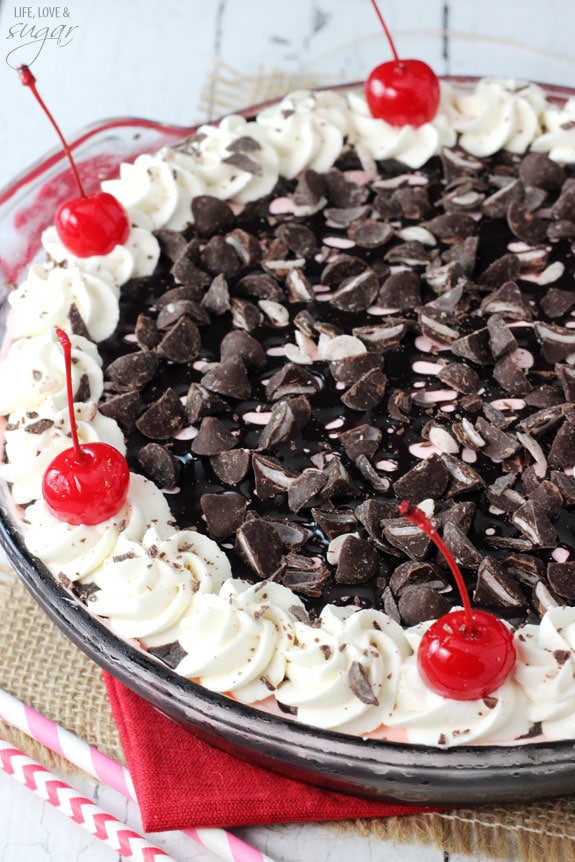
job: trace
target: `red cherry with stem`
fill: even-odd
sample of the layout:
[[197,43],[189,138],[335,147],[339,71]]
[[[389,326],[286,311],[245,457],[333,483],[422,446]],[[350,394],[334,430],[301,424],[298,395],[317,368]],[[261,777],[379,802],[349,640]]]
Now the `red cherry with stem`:
[[462,574],[452,554],[429,520],[421,510],[404,500],[399,507],[400,514],[408,518],[428,535],[444,556],[453,574],[462,598],[463,610],[449,613],[436,620],[425,632],[418,648],[417,661],[420,674],[427,686],[442,696],[458,700],[472,700],[488,696],[503,684],[514,667],[516,654],[512,633],[506,625],[490,613],[472,609]]
[[410,59],[404,60],[399,58],[392,38],[375,0],[371,0],[391,48],[394,59],[379,65],[370,73],[365,86],[366,99],[371,113],[374,118],[382,119],[393,126],[401,127],[407,125],[417,127],[432,120],[437,112],[440,99],[440,91],[439,80],[431,68],[424,61]]
[[98,524],[117,514],[126,502],[130,478],[129,468],[123,455],[114,447],[105,443],[97,442],[80,445],[77,432],[72,389],[71,356],[71,343],[67,333],[57,328],[56,333],[64,352],[66,371],[67,397],[71,432],[73,445],[56,456],[49,465],[43,477],[42,490],[45,501],[56,517],[73,525],[93,525]]
[[53,126],[62,144],[65,153],[69,160],[77,187],[80,193],[79,197],[61,205],[56,216],[56,228],[61,241],[70,252],[79,257],[109,254],[117,244],[125,243],[130,231],[130,224],[126,211],[113,195],[103,192],[86,195],[69,147],[51,113],[37,91],[35,77],[27,65],[21,65],[18,70],[22,84],[29,87],[37,101]]

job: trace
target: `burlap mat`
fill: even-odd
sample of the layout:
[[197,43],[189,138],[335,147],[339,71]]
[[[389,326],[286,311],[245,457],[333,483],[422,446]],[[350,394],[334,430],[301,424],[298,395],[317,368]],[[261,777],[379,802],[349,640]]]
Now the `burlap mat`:
[[[9,569],[0,565],[0,687],[55,721],[118,761],[125,761],[99,669],[60,633]],[[353,831],[357,834],[376,834],[382,838],[403,843],[419,843],[437,846],[447,852],[478,853],[495,858],[516,859],[526,862],[575,862],[575,799],[563,798],[529,805],[464,809],[438,814],[333,824],[335,830]],[[262,69],[249,78],[217,59],[204,87],[200,106],[207,116],[215,116],[276,97],[291,89],[327,83],[294,73]],[[74,772],[75,768],[20,732],[0,721],[0,733],[32,757],[63,772]]]

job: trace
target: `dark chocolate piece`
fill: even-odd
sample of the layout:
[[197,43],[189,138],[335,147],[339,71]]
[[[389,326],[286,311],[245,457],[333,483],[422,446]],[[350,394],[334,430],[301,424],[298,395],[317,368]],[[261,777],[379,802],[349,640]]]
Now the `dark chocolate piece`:
[[140,449],[138,453],[138,461],[142,468],[144,473],[161,489],[167,489],[174,488],[177,484],[180,468],[180,463],[170,452],[166,447],[152,441]]
[[113,384],[115,389],[121,391],[129,391],[140,390],[154,378],[159,365],[159,358],[154,352],[144,351],[120,356],[109,365],[105,371]]
[[185,418],[185,412],[180,400],[172,388],[168,388],[159,399],[152,404],[140,417],[136,422],[137,429],[147,437],[153,440],[167,440],[173,437],[183,426]]
[[224,451],[210,457],[210,463],[215,474],[224,484],[235,485],[239,484],[246,476],[250,466],[250,451],[247,449],[235,448],[235,449]]
[[375,577],[379,571],[381,562],[380,556],[370,542],[349,534],[343,541],[340,547],[335,579],[337,583],[350,585],[365,584]]
[[208,533],[215,541],[223,541],[234,535],[238,527],[244,522],[248,502],[243,495],[233,492],[207,493],[201,495],[200,502],[201,508],[206,521]]
[[213,456],[232,449],[238,444],[238,440],[217,417],[210,416],[203,418],[197,435],[192,441],[191,450],[195,455]]
[[279,535],[270,522],[260,518],[244,521],[236,530],[236,549],[259,579],[278,577],[282,567],[283,550],[281,540]]

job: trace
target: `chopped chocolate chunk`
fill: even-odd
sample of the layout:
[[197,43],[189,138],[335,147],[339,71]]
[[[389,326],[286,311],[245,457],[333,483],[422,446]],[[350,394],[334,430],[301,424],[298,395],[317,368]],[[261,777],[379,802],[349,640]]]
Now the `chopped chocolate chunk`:
[[435,217],[425,225],[433,234],[443,242],[447,244],[451,244],[456,243],[476,233],[477,224],[473,217],[464,213],[447,213]]
[[487,315],[497,314],[505,320],[531,320],[532,316],[532,310],[524,299],[520,289],[516,283],[510,280],[501,285],[499,288],[485,298],[481,304],[480,311]]
[[405,591],[400,597],[398,603],[399,612],[404,623],[408,626],[417,625],[427,620],[438,619],[450,610],[450,604],[447,598],[428,586],[421,586]]
[[316,237],[313,231],[308,227],[304,225],[291,222],[280,224],[276,231],[276,236],[283,240],[287,246],[297,257],[308,258],[312,257],[319,251]]
[[249,398],[251,394],[251,386],[243,360],[239,359],[224,360],[208,369],[201,379],[202,386],[215,393],[239,400]]
[[321,492],[322,500],[326,500],[336,497],[356,496],[359,492],[358,488],[338,455],[332,455],[327,462],[321,463],[320,468],[323,469],[323,473],[326,478],[326,482]]
[[138,344],[142,350],[153,350],[161,340],[161,336],[157,329],[155,322],[151,318],[141,312],[138,316],[135,327],[135,333]]
[[368,264],[359,258],[353,257],[351,255],[341,254],[331,259],[324,268],[321,274],[321,284],[334,288],[336,288],[344,281],[360,274],[368,268]]
[[154,352],[144,351],[121,356],[116,359],[107,367],[106,372],[116,390],[123,391],[141,390],[144,386],[154,378],[159,365],[159,358]]
[[508,575],[500,563],[494,558],[486,555],[481,561],[478,568],[477,581],[474,593],[474,601],[482,605],[506,609],[524,607],[526,599],[522,591],[513,578]]
[[396,190],[393,194],[394,201],[398,202],[401,208],[402,213],[405,219],[420,221],[426,217],[432,212],[432,208],[430,204],[428,191],[425,187],[405,186]]
[[284,298],[284,292],[276,279],[272,275],[264,273],[255,273],[244,276],[237,284],[237,290],[241,295],[245,295],[258,300],[262,299],[281,302]]
[[394,231],[387,222],[377,221],[373,219],[366,218],[352,223],[348,229],[347,233],[349,238],[355,242],[358,247],[368,249],[372,249],[379,248],[389,242],[394,235]]
[[312,395],[319,391],[321,387],[319,379],[304,368],[293,363],[287,363],[270,378],[266,385],[266,395],[269,400],[276,401],[282,398],[295,395]]
[[378,574],[381,563],[381,559],[378,553],[370,542],[352,535],[348,535],[344,539],[339,550],[339,557],[335,577],[336,583],[352,585],[365,584]]
[[421,282],[419,277],[416,273],[409,271],[402,271],[391,275],[387,278],[381,287],[378,299],[380,304],[386,307],[402,310],[407,310],[417,308],[421,303]]
[[473,368],[462,363],[453,362],[441,368],[438,375],[441,382],[460,393],[469,394],[477,393],[481,386],[481,380]]
[[430,544],[430,540],[419,528],[402,518],[395,518],[393,519],[384,519],[382,522],[383,535],[391,545],[401,551],[412,560],[421,560],[426,557]]
[[568,402],[575,402],[575,368],[569,365],[556,364],[555,369],[558,379],[561,384],[565,398]]
[[329,201],[333,206],[340,207],[359,206],[368,198],[369,190],[367,187],[348,180],[342,172],[336,168],[333,168],[325,174],[326,188],[326,193]]
[[558,601],[558,597],[553,594],[546,584],[540,581],[534,586],[532,597],[532,603],[535,611],[542,617],[551,608],[561,606],[559,605],[564,603]]
[[380,445],[382,437],[382,433],[380,429],[371,425],[364,424],[340,433],[340,439],[349,458],[354,462],[360,454],[372,458]]
[[71,303],[68,313],[68,317],[71,331],[74,335],[79,335],[91,341],[92,339],[87,326],[80,312],[75,303]]
[[550,191],[554,191],[560,189],[565,179],[565,173],[562,167],[550,159],[548,155],[544,153],[527,153],[521,161],[519,168],[519,175],[526,186],[532,186]]
[[188,298],[192,299],[196,299],[200,298],[204,288],[208,286],[210,282],[210,276],[186,255],[182,255],[174,264],[171,269],[171,272],[177,282],[189,289]]
[[575,293],[571,290],[567,291],[556,288],[549,288],[541,300],[540,305],[547,316],[553,319],[561,317],[569,312],[575,305]]
[[525,586],[532,587],[543,577],[544,569],[542,561],[535,557],[528,554],[514,554],[507,557],[503,560],[505,571],[517,581]]
[[358,525],[357,519],[352,511],[343,509],[326,509],[312,508],[311,512],[312,516],[328,539],[331,540],[344,533],[350,532],[356,529]]
[[564,562],[549,562],[547,566],[547,578],[549,585],[554,592],[563,598],[571,601],[575,599],[575,562],[570,561]]
[[560,491],[563,499],[564,505],[569,506],[575,505],[575,479],[572,477],[558,471],[552,470],[550,476],[551,481]]
[[[158,240],[162,252],[174,262],[185,252],[187,243],[184,235],[177,231],[165,228],[154,231],[154,234]],[[191,210],[190,212],[190,221],[191,219]]]
[[557,487],[549,480],[544,480],[533,490],[529,494],[529,498],[532,499],[541,506],[551,521],[555,521],[560,517],[563,502],[561,493]]
[[242,262],[231,245],[226,240],[223,236],[213,236],[208,242],[202,252],[200,261],[202,268],[214,276],[221,274],[227,279],[230,279],[237,275],[241,272],[243,267]]
[[350,312],[358,312],[367,309],[375,300],[379,291],[379,281],[375,273],[370,268],[343,281],[331,297],[330,302],[339,309]]
[[349,686],[353,694],[363,703],[370,706],[379,706],[379,701],[375,694],[369,681],[365,667],[359,661],[353,661],[350,666],[348,673],[348,678]]
[[177,484],[180,468],[180,463],[171,453],[166,447],[154,442],[147,444],[138,451],[138,461],[146,475],[161,489],[168,488],[174,488]]
[[348,389],[342,394],[341,399],[344,405],[352,410],[362,412],[371,409],[381,402],[385,393],[387,378],[379,369],[375,368],[367,372],[363,375]]
[[448,497],[453,497],[463,493],[483,487],[484,481],[479,473],[468,464],[457,458],[451,455],[445,453],[440,456],[441,461],[449,476],[449,483],[447,493]]
[[196,320],[199,314],[201,319],[200,322],[204,324],[209,323],[209,317],[207,314],[197,302],[187,299],[180,299],[163,305],[159,312],[156,323],[158,329],[163,331],[168,330],[183,317],[186,316],[192,320]]
[[113,396],[104,401],[99,403],[99,411],[104,415],[115,420],[123,431],[127,434],[133,430],[140,410],[140,397],[139,392],[135,391],[125,393]]
[[220,356],[223,363],[240,358],[243,360],[246,368],[258,370],[264,368],[266,364],[266,354],[259,341],[248,333],[243,331],[231,331],[223,339],[220,346]]
[[295,592],[306,596],[315,597],[321,596],[323,583],[328,579],[330,573],[326,566],[317,558],[308,557],[292,551],[285,556],[285,567],[279,579],[282,584]]
[[296,547],[304,545],[311,538],[311,530],[303,525],[298,523],[271,517],[264,518],[269,521],[277,532],[281,539],[283,546],[290,550]]
[[[352,328],[352,335],[360,339],[370,352],[376,352],[381,353],[399,345],[407,332],[408,327],[405,321],[400,320],[390,325],[371,325]],[[351,357],[352,360],[357,357]]]
[[194,424],[200,419],[206,416],[222,412],[226,408],[226,404],[223,400],[200,384],[198,383],[192,383],[188,391],[185,404],[185,409],[187,418],[190,424]]
[[552,215],[555,219],[563,219],[571,221],[575,221],[575,188],[572,183],[565,183],[560,195],[554,204],[551,211]]
[[311,302],[314,298],[313,287],[308,279],[300,269],[294,268],[288,272],[285,281],[288,293],[288,298],[290,302]]
[[224,493],[206,493],[201,495],[200,502],[201,508],[206,521],[208,533],[214,540],[219,541],[225,540],[234,534],[238,528],[244,521],[247,507],[247,499],[242,495],[235,492],[226,492]]
[[215,474],[224,484],[235,485],[239,484],[246,476],[250,466],[250,451],[247,449],[235,449],[221,452],[210,457],[210,463]]
[[513,355],[505,355],[496,362],[493,372],[494,379],[498,382],[504,391],[514,396],[525,394],[532,390],[532,386],[526,375]]
[[512,523],[526,536],[529,541],[539,548],[554,548],[557,542],[557,536],[556,531],[541,505],[532,500],[529,500],[514,512],[511,518]]
[[232,315],[232,320],[234,327],[248,332],[252,332],[262,324],[264,318],[263,314],[257,306],[246,300],[239,298],[232,298],[230,302]]
[[309,208],[313,213],[325,200],[326,183],[325,176],[311,169],[305,169],[299,178],[293,196],[294,203],[299,207]]
[[510,229],[518,239],[532,244],[536,244],[544,241],[546,237],[547,226],[547,222],[529,210],[524,201],[517,199],[510,202],[507,214],[507,222]]
[[257,576],[261,579],[277,577],[282,567],[282,560],[283,550],[281,540],[279,535],[270,522],[260,518],[245,521],[238,527],[236,533],[236,549]]
[[180,400],[172,388],[168,388],[159,399],[152,404],[139,418],[136,422],[137,429],[147,437],[153,440],[166,440],[172,437],[182,428],[185,418],[185,412]]
[[506,254],[492,262],[483,273],[479,280],[481,284],[487,285],[496,288],[506,283],[517,279],[520,273],[520,262],[518,257],[514,254]]
[[355,207],[326,207],[323,212],[326,219],[333,224],[343,228],[348,228],[352,223],[366,218],[370,209],[368,205],[360,205]]
[[513,180],[502,187],[485,199],[482,205],[482,212],[489,217],[495,219],[500,219],[505,218],[510,204],[514,200],[521,199],[523,192],[522,185],[517,180]]
[[321,470],[315,470],[312,468],[308,468],[295,479],[291,483],[288,489],[288,505],[292,512],[298,512],[302,509],[306,509],[316,505],[321,499],[319,495],[327,480]]
[[201,300],[202,306],[209,312],[217,316],[221,315],[230,310],[230,297],[227,280],[224,275],[220,273],[212,280],[208,289]]
[[299,434],[301,428],[296,416],[293,411],[289,400],[283,400],[273,404],[271,415],[267,424],[262,431],[258,443],[258,449],[262,451],[268,450],[272,450],[283,444],[292,440]]
[[482,451],[489,458],[496,463],[500,463],[505,460],[512,457],[516,453],[519,448],[519,443],[515,437],[501,430],[491,423],[487,421],[482,417],[478,417],[475,426],[477,431],[486,442],[486,445]]
[[181,364],[191,362],[199,356],[201,345],[200,333],[197,326],[187,317],[183,316],[177,322],[163,337],[157,349],[159,355],[175,363]]
[[503,317],[499,314],[492,314],[487,321],[487,327],[489,334],[489,342],[492,355],[496,361],[517,348],[518,344],[511,330],[506,324]]
[[542,344],[543,353],[546,359],[550,362],[561,362],[566,359],[570,354],[575,353],[575,330],[545,322],[535,321],[534,326],[537,335]]
[[442,460],[439,456],[434,455],[429,458],[418,463],[393,484],[393,491],[399,499],[406,499],[415,505],[425,499],[440,499],[446,490],[449,482],[449,472]]
[[567,468],[572,467],[575,463],[575,425],[568,421],[564,421],[554,437],[548,456],[548,462],[552,467]]
[[390,485],[390,480],[386,477],[379,474],[366,455],[361,454],[356,457],[355,465],[362,475],[371,485],[374,490],[379,492],[383,492],[387,491]]
[[517,477],[513,474],[508,474],[498,477],[486,490],[487,498],[493,506],[507,512],[514,512],[527,501],[525,497],[513,488]]
[[489,330],[486,328],[482,328],[459,338],[451,342],[450,349],[455,355],[481,365],[486,364],[491,364],[493,361],[489,341]]
[[482,558],[481,554],[461,529],[455,524],[451,522],[447,522],[444,527],[443,532],[443,538],[446,544],[452,553],[456,561],[460,567],[476,569]]
[[232,449],[237,445],[238,441],[237,437],[232,434],[220,420],[212,416],[208,416],[203,418],[197,435],[192,442],[191,449],[195,455],[213,456]]
[[409,561],[396,566],[390,579],[389,585],[394,595],[399,597],[405,592],[415,587],[426,586],[439,592],[451,591],[451,587],[435,565],[424,561]]
[[192,198],[192,212],[195,228],[200,236],[209,237],[219,233],[224,233],[234,227],[235,219],[234,213],[228,203],[212,196],[204,195],[198,195]]
[[267,501],[274,498],[276,494],[287,492],[289,487],[298,474],[284,467],[279,461],[270,457],[254,453],[252,456],[252,466],[255,482],[255,492],[258,498],[263,501]]

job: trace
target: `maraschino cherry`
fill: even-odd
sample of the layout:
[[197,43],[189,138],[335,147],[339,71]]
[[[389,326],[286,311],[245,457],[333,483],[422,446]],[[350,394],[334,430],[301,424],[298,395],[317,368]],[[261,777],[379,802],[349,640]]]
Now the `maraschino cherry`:
[[81,196],[61,205],[56,216],[56,228],[61,241],[67,249],[75,255],[82,258],[97,255],[105,255],[112,251],[117,244],[123,244],[129,235],[130,225],[127,214],[123,207],[113,195],[103,192],[87,195],[84,190],[69,147],[51,113],[37,91],[35,77],[28,66],[22,65],[18,70],[21,82],[30,89],[56,131],[71,165],[76,184]]
[[454,611],[439,618],[425,632],[420,643],[417,656],[418,668],[421,676],[428,687],[442,696],[458,700],[472,700],[488,696],[503,684],[514,667],[516,656],[512,633],[506,625],[490,613],[472,609],[463,578],[455,559],[422,510],[403,500],[398,510],[427,534],[443,554],[454,576],[462,598],[463,610]]
[[73,525],[93,525],[98,524],[117,514],[126,501],[130,478],[129,468],[123,455],[113,446],[100,442],[88,443],[81,446],[79,442],[74,411],[71,365],[71,343],[67,333],[57,328],[56,333],[64,352],[69,416],[73,446],[63,451],[52,460],[44,474],[42,488],[44,498],[54,516]]
[[390,125],[400,127],[408,125],[417,127],[432,120],[437,112],[440,99],[440,91],[439,80],[431,68],[423,61],[411,59],[403,60],[399,58],[393,40],[375,0],[371,0],[393,53],[394,59],[379,65],[370,73],[365,86],[366,99],[373,118],[383,119]]

